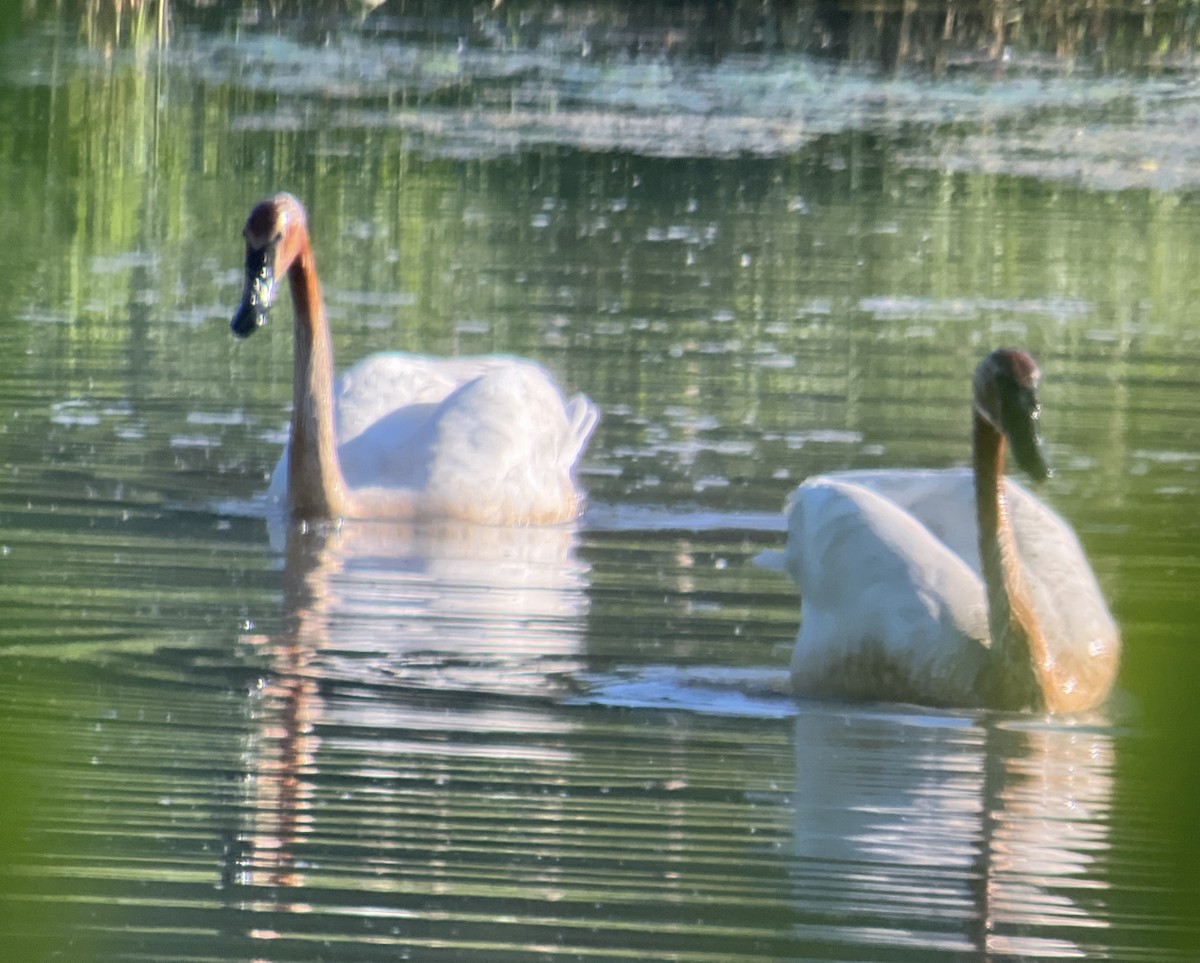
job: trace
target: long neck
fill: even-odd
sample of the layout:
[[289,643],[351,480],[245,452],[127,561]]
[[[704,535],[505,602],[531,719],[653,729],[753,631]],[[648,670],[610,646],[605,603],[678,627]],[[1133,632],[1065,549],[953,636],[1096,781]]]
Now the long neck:
[[288,467],[288,490],[289,508],[294,516],[305,519],[332,518],[343,515],[347,507],[346,487],[338,460],[334,416],[332,347],[322,297],[311,250],[306,237],[287,274],[294,304],[295,335],[293,386],[293,406]]
[[985,690],[988,703],[995,708],[1046,708],[1046,652],[1045,643],[1028,599],[1007,505],[1003,478],[1005,441],[1001,432],[976,410],[973,427],[975,491],[981,565],[987,594],[991,646]]

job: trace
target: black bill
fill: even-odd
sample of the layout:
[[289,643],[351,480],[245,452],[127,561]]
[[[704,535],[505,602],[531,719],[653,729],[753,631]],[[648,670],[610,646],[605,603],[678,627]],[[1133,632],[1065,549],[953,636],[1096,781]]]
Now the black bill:
[[244,338],[266,323],[269,310],[273,302],[276,287],[271,246],[257,249],[248,248],[246,256],[245,281],[242,302],[231,320],[231,328],[234,334]]

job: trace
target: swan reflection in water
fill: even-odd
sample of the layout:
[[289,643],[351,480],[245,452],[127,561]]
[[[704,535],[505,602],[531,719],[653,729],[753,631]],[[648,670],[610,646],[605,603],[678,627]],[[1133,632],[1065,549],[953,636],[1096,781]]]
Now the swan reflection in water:
[[1114,780],[1114,746],[1105,720],[1090,718],[1064,722],[1038,717],[955,714],[813,703],[802,705],[795,724],[796,772],[794,843],[798,892],[836,922],[838,940],[869,946],[911,947],[921,959],[1090,958],[1103,941],[1108,840]]
[[338,526],[272,528],[273,539],[283,543],[285,620],[282,632],[244,638],[268,656],[271,669],[258,701],[258,744],[252,747],[253,822],[232,849],[225,881],[247,885],[302,886],[298,851],[321,818],[316,798],[331,776],[350,778],[355,789],[375,793],[370,805],[343,807],[340,819],[323,822],[323,833],[344,834],[346,845],[362,846],[356,816],[369,817],[404,780],[421,786],[427,805],[449,811],[453,789],[428,786],[429,769],[451,769],[455,758],[559,765],[566,755],[555,736],[567,724],[540,711],[565,678],[581,670],[588,568],[576,554],[576,527],[488,527],[448,521],[417,525],[348,521]]

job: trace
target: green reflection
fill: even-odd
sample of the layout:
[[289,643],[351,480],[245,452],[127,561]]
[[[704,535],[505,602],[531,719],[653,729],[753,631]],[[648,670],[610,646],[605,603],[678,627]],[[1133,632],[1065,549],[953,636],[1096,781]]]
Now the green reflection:
[[[164,928],[183,905],[196,929],[230,926],[212,956],[260,955],[241,914],[283,930],[310,923],[308,948],[354,924],[363,886],[398,916],[432,911],[395,940],[460,941],[487,960],[496,918],[527,920],[569,887],[572,938],[702,956],[719,930],[721,949],[763,959],[846,949],[792,930],[821,916],[790,889],[791,743],[770,721],[713,721],[691,712],[590,711],[543,702],[444,701],[425,692],[420,660],[397,663],[395,619],[344,655],[345,677],[305,676],[270,662],[256,641],[279,622],[280,566],[249,503],[277,458],[290,395],[291,345],[283,316],[250,351],[229,337],[249,203],[280,187],[306,199],[341,364],[389,347],[447,354],[504,351],[536,357],[606,410],[584,474],[596,511],[585,524],[587,634],[576,657],[597,666],[781,666],[795,631],[796,598],[748,561],[779,534],[764,523],[805,473],[847,467],[946,465],[966,460],[966,377],[984,347],[1016,340],[1034,349],[1046,372],[1046,430],[1059,472],[1045,493],[1078,528],[1125,632],[1124,700],[1114,707],[1117,786],[1103,824],[1110,847],[1080,884],[1103,883],[1113,946],[1194,947],[1194,717],[1197,452],[1195,402],[1198,218],[1188,189],[1092,190],[996,154],[995,169],[956,165],[959,143],[944,128],[995,129],[966,109],[944,122],[836,124],[798,112],[801,137],[780,153],[727,151],[740,122],[678,128],[713,135],[717,156],[671,151],[663,119],[637,98],[728,89],[740,112],[770,82],[858,108],[907,93],[846,76],[828,83],[802,66],[674,74],[657,64],[551,73],[539,62],[496,78],[458,71],[450,43],[364,45],[391,66],[372,82],[361,44],[298,39],[286,32],[176,34],[162,56],[135,45],[97,52],[51,29],[4,63],[0,145],[0,331],[0,648],[5,649],[3,725],[6,905],[25,915],[2,923],[36,955],[45,936],[94,932],[64,907],[80,878],[108,866],[123,897],[149,879],[178,885]],[[294,777],[329,834],[299,840],[314,885],[277,902],[267,883],[231,898],[215,887],[244,869],[223,840],[280,814],[237,786],[254,765],[284,757],[288,690],[321,697],[326,729],[294,733],[328,755],[296,753]],[[1039,130],[1036,113],[1073,128],[1100,125],[1110,100],[1075,108],[1062,104],[1014,110],[993,143]],[[119,757],[92,761],[114,710],[124,726]],[[949,113],[964,91],[953,84],[908,91]],[[29,867],[62,857],[66,870],[34,876],[46,901],[28,900]],[[606,110],[584,94],[600,82],[634,98]],[[526,835],[519,818],[533,809],[559,833]],[[506,735],[469,727],[481,702]],[[1017,90],[1006,87],[969,102],[985,113]],[[196,946],[146,938],[147,957]],[[1155,100],[1143,120],[1169,124],[1175,116]],[[669,865],[655,855],[661,837],[675,839]],[[383,866],[368,884],[357,874],[368,858]],[[633,138],[618,121],[649,113]],[[101,919],[115,928],[129,921],[120,908]],[[1080,178],[1109,165],[1090,155]],[[775,129],[751,113],[752,135]],[[540,923],[522,937],[554,940]],[[310,903],[343,909],[315,919]],[[888,945],[894,959],[927,959]]]
[[[79,768],[85,759],[78,731],[63,722],[59,708],[72,697],[69,673],[6,659],[4,686],[0,698],[0,843],[0,931],[4,936],[5,954],[13,959],[37,960],[54,958],[64,953],[77,958],[92,957],[91,943],[78,900],[75,880],[49,869],[56,844],[45,814],[60,808],[67,799],[76,819],[85,823],[99,813],[74,791],[66,774]],[[85,861],[89,856],[77,850],[70,858]]]

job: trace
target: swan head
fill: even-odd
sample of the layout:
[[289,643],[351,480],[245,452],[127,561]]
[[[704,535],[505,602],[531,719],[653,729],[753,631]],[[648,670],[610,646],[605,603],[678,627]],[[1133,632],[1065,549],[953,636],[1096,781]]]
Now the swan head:
[[276,296],[278,279],[285,274],[302,249],[307,237],[305,212],[299,201],[292,194],[280,193],[257,204],[249,215],[243,233],[246,243],[245,276],[242,300],[231,322],[231,330],[239,337],[247,337],[266,323],[270,308]]
[[1044,454],[1040,426],[1041,405],[1037,395],[1041,373],[1032,356],[1018,348],[1002,348],[992,352],[978,365],[974,380],[975,408],[978,414],[1004,435],[1019,467],[1035,481],[1043,481],[1052,473]]

